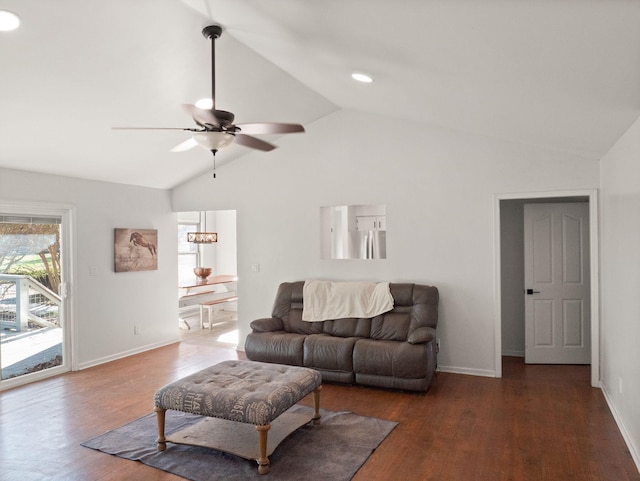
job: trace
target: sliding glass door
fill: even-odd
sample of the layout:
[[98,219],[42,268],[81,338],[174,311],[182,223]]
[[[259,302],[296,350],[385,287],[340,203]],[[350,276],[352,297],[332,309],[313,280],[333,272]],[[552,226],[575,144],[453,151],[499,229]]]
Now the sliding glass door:
[[67,326],[65,320],[66,290],[64,249],[65,243],[64,215],[36,213],[25,208],[25,212],[0,212],[0,388],[19,384],[69,370]]

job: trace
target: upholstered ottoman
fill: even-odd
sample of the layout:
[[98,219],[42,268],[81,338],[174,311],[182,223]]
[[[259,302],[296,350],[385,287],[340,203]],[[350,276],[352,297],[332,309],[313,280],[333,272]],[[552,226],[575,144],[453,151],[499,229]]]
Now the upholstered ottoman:
[[[154,400],[158,423],[158,451],[165,451],[167,442],[205,446],[258,461],[258,472],[263,475],[269,471],[269,456],[280,442],[294,430],[310,421],[319,422],[319,395],[321,387],[321,375],[316,371],[308,368],[240,360],[223,362],[200,371],[163,387],[156,392]],[[188,429],[165,437],[164,428],[166,410],[176,410],[206,416],[203,421]],[[286,411],[313,391],[315,414],[301,418],[299,414],[287,416]],[[275,440],[267,438],[271,427],[275,427]],[[250,441],[247,426],[253,431]],[[258,433],[258,443],[255,442],[255,429]]]

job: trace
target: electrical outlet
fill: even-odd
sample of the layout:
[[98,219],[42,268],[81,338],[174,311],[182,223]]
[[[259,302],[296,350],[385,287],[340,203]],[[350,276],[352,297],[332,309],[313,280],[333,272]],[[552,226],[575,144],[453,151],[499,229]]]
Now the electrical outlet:
[[436,349],[438,353],[440,350],[440,339],[438,338],[436,338]]
[[260,264],[258,263],[255,263],[251,264],[251,271],[256,273],[259,272],[260,272]]
[[140,333],[140,329],[139,325],[135,324],[137,325],[134,325],[134,335],[139,335]]
[[622,379],[620,376],[618,379],[618,389],[619,393],[622,393],[623,391],[623,386]]

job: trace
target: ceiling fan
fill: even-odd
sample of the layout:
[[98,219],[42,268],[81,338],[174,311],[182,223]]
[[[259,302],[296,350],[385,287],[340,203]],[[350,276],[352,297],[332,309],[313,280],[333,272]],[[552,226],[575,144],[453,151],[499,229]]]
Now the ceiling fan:
[[114,129],[127,130],[184,130],[192,133],[190,138],[171,149],[172,152],[182,152],[197,146],[200,146],[212,152],[214,160],[214,171],[213,175],[215,179],[215,156],[218,150],[227,146],[234,142],[243,146],[263,151],[271,151],[277,146],[253,136],[263,134],[282,134],[300,132],[304,132],[305,128],[301,124],[266,122],[254,123],[234,124],[234,114],[230,112],[216,109],[215,84],[215,40],[221,36],[222,28],[218,25],[210,25],[201,30],[204,37],[211,40],[211,94],[212,108],[204,109],[191,104],[184,104],[183,108],[191,115],[196,125],[195,127],[174,128],[154,127],[114,127]]

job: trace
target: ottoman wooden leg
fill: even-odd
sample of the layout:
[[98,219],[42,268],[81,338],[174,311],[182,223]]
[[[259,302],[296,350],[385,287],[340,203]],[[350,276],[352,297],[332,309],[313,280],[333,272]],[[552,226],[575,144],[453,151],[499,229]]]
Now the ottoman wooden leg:
[[259,459],[257,459],[258,465],[259,463],[258,470],[259,474],[264,474],[268,473],[270,469],[269,464],[269,460],[266,453],[267,453],[268,432],[272,425],[257,425],[256,430],[258,431],[259,439]]
[[156,413],[157,417],[158,430],[157,447],[158,451],[163,451],[166,449],[165,426],[165,418],[166,410],[162,408],[157,407],[153,408]]
[[313,392],[314,402],[314,408],[315,410],[314,415],[312,419],[314,424],[319,424],[321,416],[319,411],[320,409],[320,392],[322,388],[322,386],[317,387]]

